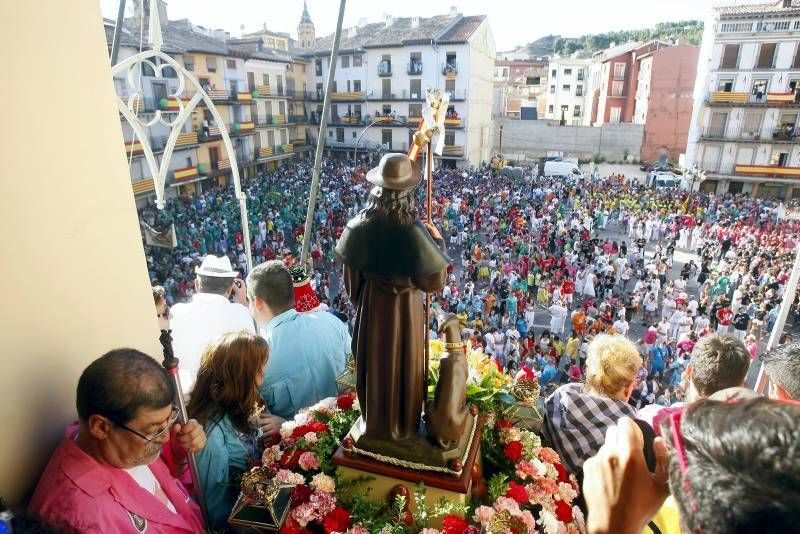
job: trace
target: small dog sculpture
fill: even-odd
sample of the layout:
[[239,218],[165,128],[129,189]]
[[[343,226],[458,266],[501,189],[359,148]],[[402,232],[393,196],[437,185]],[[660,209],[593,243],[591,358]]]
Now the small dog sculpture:
[[[449,448],[456,444],[464,433],[469,419],[469,410],[466,404],[466,389],[468,374],[468,368],[465,349],[456,348],[447,350],[440,360],[439,379],[435,390],[434,399],[426,402],[426,409],[425,418],[427,426],[428,438],[442,448]],[[454,343],[461,342],[459,318],[452,314],[448,314],[440,324],[440,334],[446,343]]]

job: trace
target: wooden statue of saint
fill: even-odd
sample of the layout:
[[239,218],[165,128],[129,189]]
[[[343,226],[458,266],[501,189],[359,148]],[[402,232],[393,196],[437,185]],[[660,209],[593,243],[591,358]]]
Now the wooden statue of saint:
[[378,166],[367,173],[367,180],[374,185],[370,193],[367,207],[348,222],[335,248],[336,257],[344,264],[344,281],[346,289],[357,310],[352,345],[356,363],[356,389],[362,413],[364,436],[374,440],[389,441],[404,440],[418,435],[424,400],[425,356],[424,292],[434,292],[442,288],[446,280],[449,261],[441,236],[434,226],[420,223],[416,205],[416,188],[421,180],[421,173],[405,154],[388,154],[383,156]]

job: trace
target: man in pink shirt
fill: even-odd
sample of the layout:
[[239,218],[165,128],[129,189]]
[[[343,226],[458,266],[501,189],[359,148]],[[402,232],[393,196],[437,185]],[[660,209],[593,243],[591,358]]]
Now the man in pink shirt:
[[85,533],[128,532],[168,533],[198,533],[203,531],[203,521],[199,508],[159,456],[166,442],[179,454],[181,448],[195,453],[203,448],[206,438],[201,426],[192,419],[182,426],[176,423],[177,411],[173,404],[173,386],[165,371],[154,359],[134,349],[117,349],[102,356],[85,369],[78,382],[76,402],[79,422],[68,426],[64,439],[55,452],[40,479],[29,507],[47,524],[73,532]]

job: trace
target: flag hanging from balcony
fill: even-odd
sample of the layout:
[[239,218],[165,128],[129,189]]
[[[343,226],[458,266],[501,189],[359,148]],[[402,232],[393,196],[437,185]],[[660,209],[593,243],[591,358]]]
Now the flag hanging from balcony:
[[168,248],[175,248],[177,245],[177,239],[174,224],[173,224],[166,230],[159,232],[145,222],[141,222],[144,233],[145,243],[149,246]]
[[444,144],[444,132],[445,128],[444,123],[449,101],[449,94],[438,91],[434,91],[429,88],[426,93],[426,105],[422,112],[422,119],[414,136],[414,140],[408,152],[408,158],[415,162],[422,147],[428,142],[432,143],[433,152],[441,157]]

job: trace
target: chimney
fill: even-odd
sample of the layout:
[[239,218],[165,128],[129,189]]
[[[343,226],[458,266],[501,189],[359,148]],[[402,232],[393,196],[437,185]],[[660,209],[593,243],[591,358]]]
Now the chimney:
[[222,29],[216,29],[212,31],[212,37],[217,40],[223,41],[224,42],[226,38],[226,32]]
[[265,21],[263,24],[262,22],[263,30],[263,31],[267,32],[267,26]]
[[449,12],[449,17],[452,18],[458,15],[458,10],[457,6],[451,6]]
[[385,22],[385,27],[387,28],[391,27],[393,23],[393,19],[392,15],[386,14],[384,14]]
[[411,28],[418,28],[420,22],[419,17],[412,17],[411,20]]
[[365,17],[363,17],[359,19],[358,23],[358,27],[361,28],[365,27],[368,23],[368,19]]

